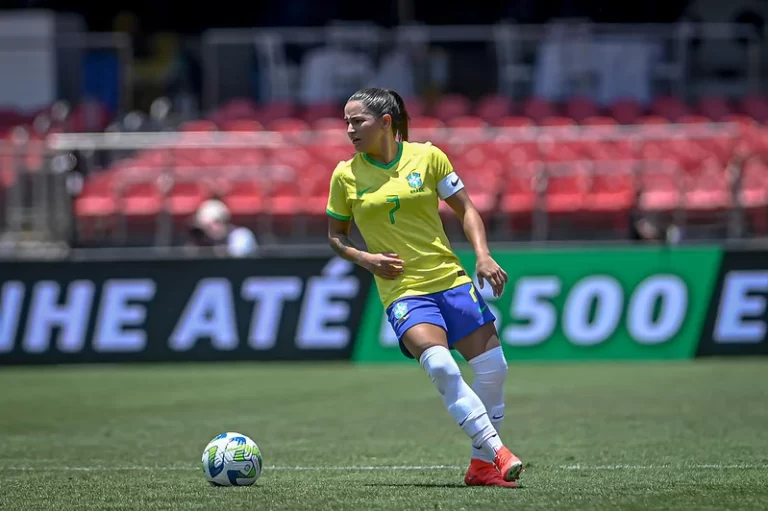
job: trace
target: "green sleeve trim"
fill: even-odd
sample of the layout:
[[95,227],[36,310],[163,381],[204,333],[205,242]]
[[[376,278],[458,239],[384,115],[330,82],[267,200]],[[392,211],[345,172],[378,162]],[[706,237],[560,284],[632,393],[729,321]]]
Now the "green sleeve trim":
[[336,219],[346,221],[351,220],[352,217],[350,216],[339,215],[339,214],[333,212],[329,209],[327,209],[326,212],[328,215]]

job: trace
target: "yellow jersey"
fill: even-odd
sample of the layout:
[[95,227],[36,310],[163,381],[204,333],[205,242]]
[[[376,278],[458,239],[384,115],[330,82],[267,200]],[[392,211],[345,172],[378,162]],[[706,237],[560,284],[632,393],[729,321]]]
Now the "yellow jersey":
[[398,299],[408,296],[424,295],[446,290],[472,281],[452,250],[438,212],[438,201],[449,197],[463,188],[463,184],[443,151],[430,143],[417,143],[401,142],[395,159],[387,165],[372,160],[365,153],[358,153],[352,159],[339,163],[332,174],[326,214],[339,220],[354,220],[370,253],[392,252],[397,254],[404,262],[404,272],[395,280],[375,278],[380,297],[385,308]]

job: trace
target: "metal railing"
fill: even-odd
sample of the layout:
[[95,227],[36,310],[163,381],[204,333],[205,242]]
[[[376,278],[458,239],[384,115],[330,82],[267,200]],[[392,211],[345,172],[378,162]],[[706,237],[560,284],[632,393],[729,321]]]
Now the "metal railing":
[[[166,132],[148,133],[56,134],[41,142],[25,141],[0,146],[0,179],[6,185],[0,230],[11,232],[36,232],[43,239],[69,243],[95,222],[103,229],[88,233],[95,245],[120,246],[127,244],[171,248],[183,238],[184,219],[170,213],[170,192],[176,184],[196,182],[226,192],[233,182],[253,182],[264,189],[255,199],[258,212],[249,217],[263,247],[323,241],[325,188],[336,162],[352,150],[343,136],[333,139],[316,131],[303,135],[274,133]],[[713,160],[716,173],[729,176],[730,204],[716,222],[707,226],[721,232],[720,238],[752,237],[741,205],[739,184],[730,175],[739,173],[734,161],[738,141],[765,139],[765,127],[746,128],[729,122],[697,125],[593,126],[478,129],[470,135],[466,129],[413,130],[412,141],[429,139],[445,150],[463,176],[471,193],[476,190],[487,196],[490,204],[484,212],[492,242],[509,242],[527,239],[541,242],[574,235],[570,226],[558,224],[564,218],[578,219],[580,211],[553,217],[547,206],[549,181],[578,169],[590,183],[598,176],[624,173],[637,188],[647,173],[672,173],[682,180],[688,172],[712,171]],[[145,218],[150,223],[149,236],[137,242],[123,212],[125,188],[138,183],[147,183],[161,200],[157,213]],[[101,194],[114,206],[110,214],[83,217],[75,212],[84,183],[112,171],[112,182]],[[530,179],[536,200],[528,214],[506,211],[501,205],[510,181],[523,176]],[[309,191],[297,202],[306,210],[294,214],[274,214],[273,189],[284,182]],[[578,223],[591,241],[625,239],[627,234],[580,219]],[[473,183],[468,168],[486,168],[498,170],[493,190]],[[676,153],[673,146],[658,146],[662,152],[650,152],[650,144],[667,144],[685,141],[684,151],[707,152],[692,163],[682,163],[689,155]],[[689,210],[683,200],[667,211],[677,223],[687,228]],[[463,236],[446,214],[448,235],[460,242]],[[766,157],[764,144],[756,142],[748,156]],[[596,156],[596,148],[620,148],[614,155]],[[530,218],[528,228],[509,227],[522,217]],[[476,157],[479,150],[479,162],[472,165],[462,158]],[[194,207],[182,214],[189,218],[194,214]],[[516,156],[521,149],[528,151],[527,156]],[[633,207],[643,208],[642,202],[633,202]],[[563,156],[576,146],[575,154]]]

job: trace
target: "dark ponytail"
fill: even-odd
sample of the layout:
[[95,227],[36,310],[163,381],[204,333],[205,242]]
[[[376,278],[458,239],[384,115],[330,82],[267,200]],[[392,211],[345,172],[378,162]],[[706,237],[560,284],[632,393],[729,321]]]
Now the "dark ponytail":
[[409,118],[404,100],[397,92],[388,89],[389,94],[394,98],[399,113],[398,117],[393,116],[393,131],[397,139],[399,134],[400,141],[408,141]]
[[392,119],[392,127],[393,135],[400,141],[408,141],[408,124],[409,118],[404,101],[398,93],[390,89],[376,88],[365,88],[358,91],[350,97],[348,101],[361,101],[369,111],[378,118],[388,113]]

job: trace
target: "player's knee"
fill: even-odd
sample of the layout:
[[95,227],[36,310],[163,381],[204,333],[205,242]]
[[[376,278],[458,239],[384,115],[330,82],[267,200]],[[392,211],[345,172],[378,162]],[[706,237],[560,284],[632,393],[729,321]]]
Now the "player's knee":
[[499,355],[496,359],[496,365],[493,371],[495,378],[500,379],[502,382],[505,381],[508,371],[508,364],[500,347],[499,349]]
[[491,385],[502,385],[505,383],[508,371],[508,364],[505,358],[502,348],[499,347],[487,352],[487,357],[483,362],[482,371],[477,371],[476,376],[476,380],[482,384]]
[[444,394],[447,390],[457,385],[462,378],[460,370],[457,364],[447,349],[440,346],[435,346],[425,351],[421,358],[420,362],[427,372],[430,378],[440,392]]

